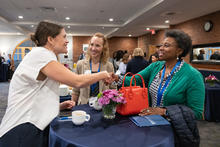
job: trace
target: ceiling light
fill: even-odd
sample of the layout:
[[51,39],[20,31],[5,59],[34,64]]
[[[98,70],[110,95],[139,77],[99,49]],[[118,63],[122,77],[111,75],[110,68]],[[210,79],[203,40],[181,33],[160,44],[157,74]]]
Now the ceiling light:
[[35,25],[31,25],[32,29],[34,26]]
[[166,19],[165,23],[169,23],[171,21],[167,20]]
[[105,29],[105,27],[102,27],[102,29]]
[[16,35],[24,35],[22,33],[18,32],[17,31]]
[[133,35],[129,34],[128,36],[131,37]]
[[150,28],[146,28],[146,30],[150,30]]
[[67,26],[67,28],[70,28],[70,26]]
[[115,20],[113,18],[109,18],[110,23],[111,22]]
[[70,20],[70,17],[67,17],[64,19],[69,20]]
[[23,19],[23,16],[18,16],[19,19]]

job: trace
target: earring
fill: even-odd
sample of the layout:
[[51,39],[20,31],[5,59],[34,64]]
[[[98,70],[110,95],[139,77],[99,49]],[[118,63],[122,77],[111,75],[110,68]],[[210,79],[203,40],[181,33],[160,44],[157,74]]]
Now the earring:
[[177,54],[177,59],[176,57],[177,61],[179,60],[179,56]]

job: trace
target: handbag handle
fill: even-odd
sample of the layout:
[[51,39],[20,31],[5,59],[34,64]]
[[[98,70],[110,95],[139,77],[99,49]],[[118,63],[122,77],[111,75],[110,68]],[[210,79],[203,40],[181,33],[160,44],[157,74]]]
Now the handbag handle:
[[140,74],[136,74],[132,76],[130,83],[130,90],[129,94],[130,98],[133,96],[132,89],[132,81],[134,77],[135,83],[135,87],[136,85],[136,81],[135,76],[137,75],[141,78],[143,87],[143,97],[144,99],[146,95],[147,96],[148,93],[146,88],[145,87],[145,83],[143,78]]
[[135,87],[136,85],[136,81],[135,76],[137,75],[141,78],[142,82],[143,88],[145,88],[145,83],[143,78],[140,74],[137,74],[133,75],[130,81],[130,88],[132,85],[132,81],[134,77],[135,83]]
[[[126,76],[130,74],[130,76],[131,74],[133,78],[133,73],[129,72],[127,72],[124,76],[122,86],[124,89],[124,83]],[[134,76],[135,82],[135,87],[136,85],[136,80]]]

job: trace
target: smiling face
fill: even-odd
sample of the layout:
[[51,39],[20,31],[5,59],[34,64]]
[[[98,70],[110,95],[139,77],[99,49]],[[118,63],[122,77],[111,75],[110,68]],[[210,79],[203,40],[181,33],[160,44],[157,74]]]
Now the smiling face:
[[158,51],[159,59],[160,60],[168,61],[172,60],[176,60],[176,59],[183,51],[183,50],[179,48],[174,38],[168,37],[166,38],[165,38],[162,45],[161,46]]
[[89,47],[89,51],[91,58],[92,59],[97,58],[95,59],[99,58],[99,60],[103,51],[103,39],[96,36],[93,36],[91,39]]
[[52,45],[53,51],[56,53],[54,54],[67,53],[67,44],[69,43],[66,37],[66,33],[64,29],[61,29],[60,33],[54,38],[51,37],[50,40]]

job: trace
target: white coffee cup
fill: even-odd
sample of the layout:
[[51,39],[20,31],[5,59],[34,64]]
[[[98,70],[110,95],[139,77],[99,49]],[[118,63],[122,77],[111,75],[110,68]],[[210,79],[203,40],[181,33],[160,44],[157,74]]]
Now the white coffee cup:
[[101,107],[98,102],[97,97],[91,97],[89,100],[89,106],[92,107],[97,110],[101,110],[102,109],[102,105]]
[[77,111],[73,111],[72,114],[72,122],[76,125],[80,125],[84,123],[85,121],[89,121],[90,119],[90,115],[88,114],[84,111],[80,110],[75,110]]

